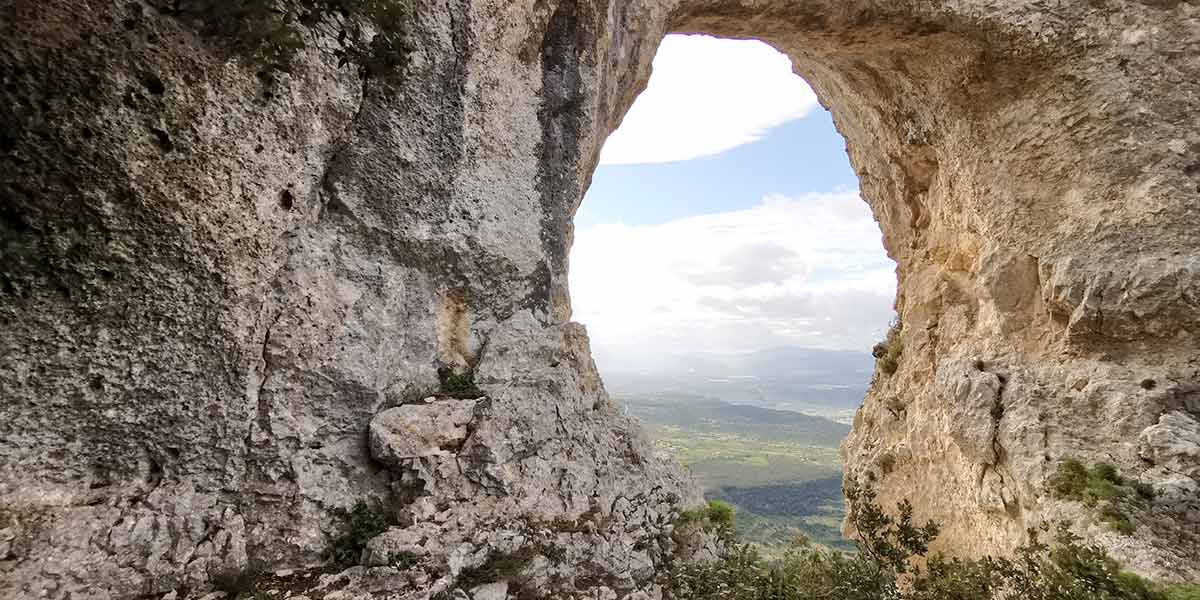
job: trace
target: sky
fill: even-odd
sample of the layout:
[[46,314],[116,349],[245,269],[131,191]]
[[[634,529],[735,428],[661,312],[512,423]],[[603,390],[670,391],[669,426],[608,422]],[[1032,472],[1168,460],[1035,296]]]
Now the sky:
[[752,352],[784,346],[869,351],[891,321],[896,265],[885,255],[877,223],[858,194],[858,181],[849,164],[843,139],[807,84],[792,72],[787,58],[762,42],[668,35],[654,61],[654,72],[647,88],[606,143],[600,164],[574,222],[577,228],[569,266],[574,319],[587,325],[600,369],[643,364],[665,354]]

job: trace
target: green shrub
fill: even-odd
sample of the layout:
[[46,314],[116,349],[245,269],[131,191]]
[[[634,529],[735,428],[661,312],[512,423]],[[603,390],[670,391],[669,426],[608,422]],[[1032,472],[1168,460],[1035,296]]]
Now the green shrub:
[[903,350],[903,343],[901,335],[903,328],[902,322],[896,318],[892,323],[886,335],[885,340],[875,345],[872,350],[872,354],[876,359],[877,368],[889,376],[897,371]]
[[730,547],[718,563],[685,563],[669,571],[666,581],[666,596],[673,600],[691,600],[723,599],[736,600],[754,598],[766,595],[758,593],[769,590],[772,571],[754,548],[747,544]]
[[331,540],[325,554],[326,558],[340,564],[353,564],[358,562],[366,545],[371,539],[387,530],[388,524],[386,517],[381,511],[372,508],[360,500],[351,510],[335,509],[334,514],[339,520],[339,532]]
[[477,398],[483,395],[476,385],[473,372],[457,373],[448,368],[443,368],[438,371],[441,387],[441,394],[448,396],[463,399],[472,399]]
[[295,54],[321,35],[336,40],[336,48],[329,51],[342,65],[353,64],[367,77],[394,74],[404,67],[413,48],[408,45],[409,32],[415,20],[412,0],[159,0],[158,4],[166,12],[186,21],[197,24],[201,34],[215,39],[230,50],[269,70],[288,71]]
[[875,561],[898,573],[907,573],[910,558],[926,555],[929,545],[939,533],[939,526],[931,520],[921,526],[913,523],[913,508],[906,500],[898,504],[898,518],[891,516],[876,502],[874,489],[851,486],[844,490],[849,506],[848,518],[857,532],[856,544],[860,552],[869,556]]
[[1099,507],[1097,514],[1098,519],[1117,532],[1127,535],[1132,533],[1135,528],[1125,512],[1120,509],[1119,504],[1128,496],[1127,488],[1132,488],[1138,496],[1144,499],[1153,499],[1154,493],[1152,486],[1136,482],[1130,483],[1125,480],[1114,466],[1103,463],[1098,463],[1089,468],[1076,459],[1066,459],[1060,464],[1049,482],[1053,495],[1058,498],[1077,501],[1091,508]]
[[711,500],[707,502],[707,517],[709,522],[719,529],[726,529],[730,530],[734,527],[735,515],[735,509],[729,504],[723,501],[717,500]]
[[710,500],[701,508],[685,511],[680,514],[677,521],[678,526],[696,525],[707,531],[714,532],[732,532],[735,524],[735,509],[726,502],[718,500]]
[[1058,467],[1055,474],[1050,480],[1051,487],[1056,497],[1078,501],[1090,507],[1094,507],[1101,501],[1119,499],[1124,493],[1121,488],[1123,481],[1114,467],[1100,462],[1090,469],[1075,459],[1065,459]]
[[[1011,598],[1038,600],[1197,600],[1197,585],[1161,586],[1125,571],[1100,548],[1083,544],[1064,527],[1060,527],[1051,546],[1039,543],[1037,532],[1031,532],[1032,541],[1018,550],[1013,558],[986,558],[979,560],[948,559],[929,553],[929,546],[936,538],[939,529],[936,523],[916,524],[910,504],[902,501],[893,517],[881,509],[872,490],[852,487],[845,491],[850,504],[849,518],[856,531],[857,554],[830,552],[800,541],[780,560],[769,564],[750,546],[730,540],[722,557],[717,562],[675,565],[665,576],[666,597],[672,600],[1000,600]],[[1103,468],[1099,476],[1109,478],[1115,473]]]

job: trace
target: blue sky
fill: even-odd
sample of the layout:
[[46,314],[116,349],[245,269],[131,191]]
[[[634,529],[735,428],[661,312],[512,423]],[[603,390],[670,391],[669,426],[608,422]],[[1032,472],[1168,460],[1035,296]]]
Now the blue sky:
[[748,352],[782,346],[869,350],[891,318],[896,268],[883,251],[879,230],[867,206],[858,196],[858,181],[849,164],[843,140],[807,85],[791,72],[789,60],[761,42],[721,40],[699,36],[668,36],[656,57],[651,82],[605,145],[601,163],[576,218],[576,237],[571,256],[571,288],[575,320],[587,325],[601,369],[639,368],[667,354]]
[[838,134],[827,111],[817,107],[806,116],[771,129],[761,140],[737,147],[717,155],[689,160],[655,164],[601,165],[575,218],[576,227],[583,228],[604,223],[623,223],[633,225],[661,224],[678,218],[749,208],[758,205],[764,197],[772,194],[797,195],[815,192],[858,190],[858,180],[846,156],[844,139]]

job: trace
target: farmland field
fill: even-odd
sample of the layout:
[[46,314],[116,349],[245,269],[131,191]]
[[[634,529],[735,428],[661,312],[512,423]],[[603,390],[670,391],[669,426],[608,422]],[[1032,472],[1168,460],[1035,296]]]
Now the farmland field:
[[677,394],[639,394],[620,397],[631,415],[641,418],[656,446],[686,466],[702,484],[707,498],[727,501],[737,509],[737,529],[742,538],[759,545],[768,556],[778,554],[800,534],[820,544],[841,549],[853,549],[840,535],[840,523],[844,513],[841,491],[841,466],[837,446],[849,427],[827,418],[790,411],[731,404],[717,400]]

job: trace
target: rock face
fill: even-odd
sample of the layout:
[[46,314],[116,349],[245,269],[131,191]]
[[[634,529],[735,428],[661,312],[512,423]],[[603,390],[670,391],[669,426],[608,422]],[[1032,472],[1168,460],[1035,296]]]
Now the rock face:
[[[366,594],[427,596],[437,585],[492,599],[529,589],[633,597],[655,593],[653,574],[671,554],[669,515],[699,498],[688,478],[658,457],[602,390],[581,328],[571,324],[566,272],[571,221],[603,142],[646,81],[656,44],[670,30],[764,39],[786,53],[832,112],[898,268],[904,351],[895,375],[878,374],[844,448],[849,479],[873,480],[885,502],[910,497],[919,515],[943,522],[942,550],[965,554],[1006,552],[1041,522],[1066,517],[1136,570],[1159,577],[1200,577],[1200,510],[1195,424],[1200,415],[1200,123],[1200,6],[1193,0],[942,0],[915,2],[875,0],[543,0],[415,2],[414,51],[399,83],[390,86],[338,65],[329,38],[310,41],[285,73],[266,70],[156,3],[8,0],[0,4],[0,433],[0,596],[20,598],[131,598],[236,587],[246,573],[315,564],[334,526],[333,510],[365,500],[385,508],[396,526],[367,546],[372,565],[413,553],[429,568],[360,567],[339,575]],[[1046,480],[1064,458],[1108,462],[1159,491],[1155,501],[1125,507],[1136,530],[1128,536],[1105,530],[1082,506],[1050,496]],[[484,397],[445,406],[419,404],[438,389],[437,369],[473,370]],[[516,557],[520,568],[482,580],[499,559]]]

